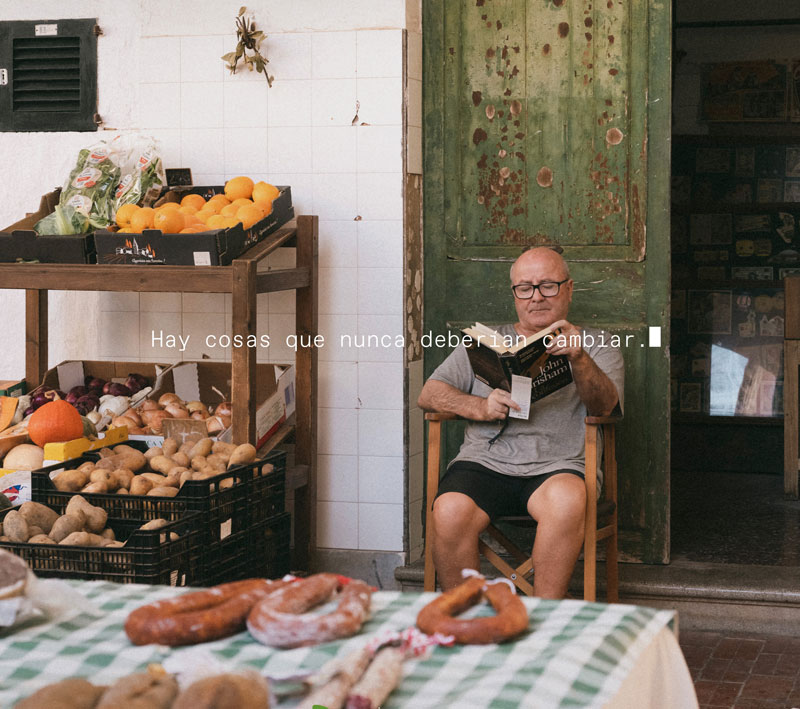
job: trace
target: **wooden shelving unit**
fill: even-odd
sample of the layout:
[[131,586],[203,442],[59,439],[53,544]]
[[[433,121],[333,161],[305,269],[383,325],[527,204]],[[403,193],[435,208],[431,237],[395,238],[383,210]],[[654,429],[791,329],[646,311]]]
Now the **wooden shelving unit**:
[[[223,293],[232,293],[232,333],[244,336],[256,335],[257,294],[285,290],[296,290],[296,331],[299,341],[312,342],[318,327],[317,281],[318,237],[318,216],[298,216],[295,221],[280,229],[227,266],[197,266],[74,264],[0,264],[0,288],[26,290],[26,379],[29,387],[39,386],[48,366],[48,290]],[[308,469],[307,483],[295,491],[295,555],[292,568],[307,569],[315,538],[314,501],[316,497],[316,417],[313,409],[317,391],[317,350],[313,347],[298,347],[296,354],[296,412],[293,425],[284,426],[278,433],[281,441],[293,434],[296,446],[295,461]],[[255,442],[255,402],[250,394],[255,391],[256,352],[254,348],[233,348],[231,361],[232,373],[233,440]],[[297,247],[296,268],[257,273],[258,263],[279,247]],[[267,446],[277,445],[272,439]]]

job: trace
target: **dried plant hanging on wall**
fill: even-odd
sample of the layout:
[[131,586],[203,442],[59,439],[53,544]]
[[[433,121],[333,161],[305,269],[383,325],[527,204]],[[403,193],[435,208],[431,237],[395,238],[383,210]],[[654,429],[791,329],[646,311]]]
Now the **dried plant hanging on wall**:
[[274,78],[267,73],[266,66],[269,60],[260,53],[259,48],[266,36],[263,31],[257,30],[252,15],[246,14],[248,9],[244,6],[240,8],[236,21],[236,30],[238,42],[235,51],[226,54],[221,57],[226,63],[231,72],[235,74],[240,60],[251,71],[255,70],[264,74],[270,87]]

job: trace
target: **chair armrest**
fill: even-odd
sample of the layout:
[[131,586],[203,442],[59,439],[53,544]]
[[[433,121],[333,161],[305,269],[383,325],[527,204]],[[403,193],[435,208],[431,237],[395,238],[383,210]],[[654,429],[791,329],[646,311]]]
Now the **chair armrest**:
[[590,425],[594,425],[613,424],[621,422],[624,418],[620,415],[611,415],[607,416],[589,416],[585,417],[585,424]]
[[435,421],[456,420],[460,419],[461,417],[455,414],[448,413],[428,412],[425,415],[425,420],[431,421]]

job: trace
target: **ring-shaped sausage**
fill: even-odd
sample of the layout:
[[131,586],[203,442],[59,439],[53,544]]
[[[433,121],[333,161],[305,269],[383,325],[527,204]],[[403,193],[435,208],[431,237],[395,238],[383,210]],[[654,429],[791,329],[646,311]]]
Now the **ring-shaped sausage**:
[[[526,630],[528,626],[528,614],[523,603],[505,580],[495,583],[487,583],[483,576],[477,575],[469,578],[458,586],[443,593],[422,608],[417,617],[417,626],[428,635],[438,633],[455,637],[456,644],[481,644],[498,643],[510,640]],[[462,619],[455,617],[479,602],[483,598],[488,601],[497,613],[493,616]]]
[[188,593],[176,598],[162,600],[140,607],[130,613],[125,624],[125,631],[132,643],[138,645],[154,643],[171,646],[189,645],[213,640],[232,635],[244,629],[247,616],[251,609],[258,601],[290,583],[282,580],[251,579],[219,585],[205,590]]
[[[342,578],[334,574],[323,573],[310,576],[279,590],[258,602],[252,609],[247,619],[247,628],[256,640],[267,646],[281,648],[292,648],[311,645],[351,636],[357,633],[368,616],[372,590],[365,582],[353,579],[344,584]],[[307,612],[332,599],[340,588],[337,607],[328,614],[316,614]]]

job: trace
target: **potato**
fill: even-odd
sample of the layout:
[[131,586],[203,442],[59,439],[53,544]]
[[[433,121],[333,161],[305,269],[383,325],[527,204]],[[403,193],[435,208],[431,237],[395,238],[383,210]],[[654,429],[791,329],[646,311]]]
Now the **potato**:
[[165,475],[174,467],[178,467],[176,463],[168,457],[163,455],[161,456],[156,456],[150,459],[149,464],[152,470]]
[[191,458],[187,454],[179,452],[175,452],[171,457],[172,462],[173,461],[175,465],[182,467],[189,467]]
[[157,518],[141,525],[139,529],[146,530],[153,530],[158,529],[170,523],[165,518]]
[[219,482],[219,489],[226,489],[232,487],[235,483],[234,478],[230,477],[229,478],[225,478]]
[[90,473],[89,480],[91,483],[95,483],[99,482],[103,483],[108,491],[114,491],[119,487],[116,475],[112,471],[105,469],[96,469]]
[[228,462],[228,468],[238,465],[249,463],[254,461],[257,453],[256,448],[251,444],[245,443],[238,446],[232,453]]
[[[196,444],[195,442],[188,441],[183,443],[180,447],[178,451],[187,455],[189,455],[194,448]],[[191,460],[191,455],[190,458]]]
[[121,495],[129,495],[130,493],[128,489],[124,488],[119,488],[121,489],[118,489],[116,494]]
[[201,470],[209,466],[208,465],[205,456],[194,456],[191,460],[191,468],[195,470]]
[[210,454],[206,459],[207,464],[211,467],[221,472],[225,472],[226,468],[226,461],[222,454]]
[[147,494],[149,496],[174,497],[178,494],[178,488],[170,486],[162,486],[154,487],[149,490]]
[[117,479],[118,488],[129,489],[132,480],[134,476],[134,472],[129,469],[123,468],[119,468],[113,471]]
[[51,709],[55,708],[62,709],[93,709],[101,696],[107,689],[103,686],[96,686],[82,678],[70,678],[43,687],[25,699],[15,705],[17,709]]
[[101,536],[87,532],[78,531],[72,533],[62,540],[59,544],[64,545],[79,546],[94,547],[98,547],[102,546],[106,540]]
[[69,514],[73,511],[80,510],[86,515],[86,524],[85,529],[90,532],[99,532],[105,528],[108,515],[106,511],[99,507],[94,506],[88,503],[82,496],[78,495],[70,499],[65,510],[65,514]]
[[55,542],[48,536],[44,534],[39,534],[32,536],[28,539],[28,543],[33,544],[55,544]]
[[76,469],[82,472],[86,472],[91,473],[95,468],[95,462],[88,461],[80,465]]
[[113,490],[109,490],[109,487],[105,483],[101,482],[91,482],[82,489],[81,492],[89,494],[106,494],[109,492],[113,492]]
[[114,452],[110,449],[106,447],[103,447],[99,449],[98,448],[97,452],[100,458],[114,457]]
[[214,441],[212,447],[212,452],[218,454],[222,454],[228,456],[228,459],[238,447],[234,444],[221,441]]
[[166,438],[162,446],[162,454],[167,457],[170,457],[179,450],[179,442],[172,438]]
[[195,444],[189,455],[190,460],[195,456],[207,456],[212,453],[213,443],[210,438],[204,438]]
[[275,469],[274,465],[270,463],[266,463],[268,464],[263,465],[260,470],[260,474],[263,476],[272,473]]
[[29,538],[39,535],[44,534],[44,531],[40,527],[33,525],[29,524],[28,528]]
[[103,694],[95,709],[118,709],[122,707],[146,707],[150,709],[169,709],[178,693],[178,684],[172,675],[148,671],[129,675],[121,678]]
[[159,455],[163,455],[163,451],[162,447],[152,447],[147,450],[144,454],[148,460],[154,457]]
[[115,548],[122,547],[126,544],[125,543],[117,540],[108,540],[103,546],[107,548]]
[[89,472],[79,470],[75,470],[65,470],[60,472],[53,480],[56,489],[63,492],[79,492],[89,481]]
[[3,526],[4,534],[13,542],[23,543],[28,541],[30,536],[28,523],[19,510],[12,510],[5,515]]
[[82,512],[81,515],[69,514],[59,517],[53,525],[48,536],[52,539],[54,543],[59,543],[71,534],[78,531],[82,531],[85,523],[85,516]]
[[57,512],[37,502],[25,502],[19,507],[19,511],[29,524],[41,528],[44,533],[48,533],[59,516]]
[[101,531],[100,536],[106,539],[112,540],[112,541],[116,540],[115,534],[112,528],[106,528]]
[[179,487],[182,487],[187,480],[192,480],[193,476],[196,471],[187,469],[181,472],[179,479]]
[[96,467],[106,468],[110,470],[114,470],[118,468],[127,468],[134,472],[137,472],[144,468],[148,461],[144,454],[131,448],[131,451],[117,454],[100,460]]
[[136,475],[132,480],[129,491],[131,495],[145,495],[154,485],[154,483],[146,478],[142,475]]

